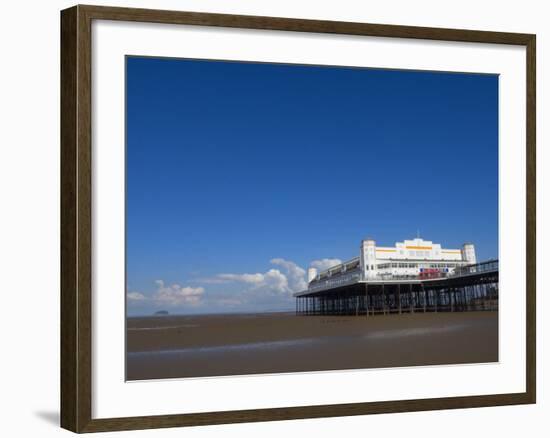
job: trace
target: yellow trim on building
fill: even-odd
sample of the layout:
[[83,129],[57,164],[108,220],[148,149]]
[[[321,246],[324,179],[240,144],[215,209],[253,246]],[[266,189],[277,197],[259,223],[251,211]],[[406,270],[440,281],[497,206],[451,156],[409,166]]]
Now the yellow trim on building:
[[377,252],[395,252],[398,250],[394,249],[376,249]]
[[430,250],[433,248],[430,246],[406,246],[406,249],[426,250]]
[[458,254],[461,253],[461,250],[442,250],[442,253],[454,254]]

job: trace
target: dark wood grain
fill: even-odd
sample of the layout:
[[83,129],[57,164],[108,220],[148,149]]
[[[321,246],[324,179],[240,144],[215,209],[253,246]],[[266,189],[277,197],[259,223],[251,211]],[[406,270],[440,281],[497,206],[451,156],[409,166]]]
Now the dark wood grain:
[[159,428],[249,422],[273,421],[295,419],[349,416],[418,411],[483,407],[502,405],[515,405],[532,403],[526,393],[519,394],[488,395],[480,396],[439,398],[380,402],[357,403],[283,408],[217,412],[194,414],[118,418],[93,420],[82,432],[95,432],[119,430]]
[[60,249],[61,259],[61,333],[60,355],[61,365],[61,426],[71,430],[77,430],[76,409],[78,402],[77,371],[77,336],[78,332],[76,298],[77,283],[76,274],[76,260],[77,256],[76,239],[77,234],[76,205],[76,139],[77,117],[76,105],[77,101],[76,73],[77,43],[76,27],[77,8],[72,8],[63,12],[61,19],[61,103],[61,173],[60,177],[61,185],[61,245]]
[[395,25],[329,21],[242,15],[236,15],[190,12],[95,6],[80,6],[81,10],[92,18],[98,19],[192,25],[271,30],[340,34],[400,38],[491,43],[500,44],[527,45],[532,35],[527,34],[470,30],[423,27]]
[[61,425],[69,430],[82,431],[91,419],[91,268],[91,150],[91,22],[82,12],[81,7],[74,7],[62,12],[61,17]]
[[526,354],[526,390],[532,403],[536,403],[536,38],[533,34],[526,44],[526,76],[527,80],[526,99],[526,167],[526,185],[527,189],[526,198],[527,209],[526,214],[527,233],[526,240]]
[[[76,6],[61,12],[61,426],[76,432],[88,432],[279,420],[462,408],[534,403],[536,399],[536,241],[536,165],[535,142],[536,80],[535,76],[536,40],[534,35],[526,34],[326,21],[283,18],[87,6]],[[159,23],[338,34],[518,45],[526,47],[527,59],[527,135],[526,139],[527,157],[527,268],[526,300],[527,304],[526,392],[506,394],[329,405],[122,418],[92,419],[92,322],[91,254],[92,232],[91,208],[92,203],[91,164],[91,22],[96,19],[132,21]]]

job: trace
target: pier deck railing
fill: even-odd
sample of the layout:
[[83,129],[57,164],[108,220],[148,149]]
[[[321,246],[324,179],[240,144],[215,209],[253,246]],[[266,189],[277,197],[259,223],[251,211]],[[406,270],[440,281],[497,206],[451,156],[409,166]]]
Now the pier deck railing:
[[372,278],[365,278],[362,271],[358,269],[351,271],[332,277],[328,277],[318,280],[311,284],[307,290],[296,293],[295,296],[305,295],[325,290],[333,289],[358,283],[371,283],[375,284],[386,283],[421,283],[425,281],[446,279],[477,275],[484,273],[494,272],[498,272],[499,266],[499,261],[495,259],[455,268],[453,272],[449,273],[442,272],[428,273],[416,276],[406,275],[382,275]]

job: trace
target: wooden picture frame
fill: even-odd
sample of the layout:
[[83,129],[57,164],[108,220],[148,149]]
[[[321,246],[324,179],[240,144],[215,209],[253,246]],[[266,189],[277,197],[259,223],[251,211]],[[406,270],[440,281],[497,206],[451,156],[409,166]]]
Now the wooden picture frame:
[[[283,18],[88,6],[79,6],[61,11],[61,427],[76,432],[89,432],[280,420],[478,407],[536,403],[536,294],[535,191],[536,187],[535,126],[535,77],[536,35],[526,34],[311,20]],[[526,392],[519,393],[325,405],[182,414],[99,419],[92,418],[92,230],[92,158],[91,154],[92,106],[91,75],[92,66],[91,27],[93,20],[107,20],[302,32],[497,44],[525,46],[526,50],[526,147],[527,203],[526,270]]]

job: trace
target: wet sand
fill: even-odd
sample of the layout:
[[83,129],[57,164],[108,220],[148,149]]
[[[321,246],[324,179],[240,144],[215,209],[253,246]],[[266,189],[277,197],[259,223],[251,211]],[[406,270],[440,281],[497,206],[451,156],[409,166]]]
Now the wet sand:
[[181,316],[168,316],[128,318],[127,329],[127,380],[234,375],[409,366],[498,362],[498,312],[459,312],[453,313],[422,313],[395,315],[359,316],[297,316],[291,313]]

